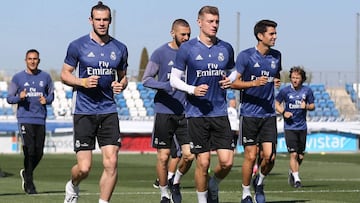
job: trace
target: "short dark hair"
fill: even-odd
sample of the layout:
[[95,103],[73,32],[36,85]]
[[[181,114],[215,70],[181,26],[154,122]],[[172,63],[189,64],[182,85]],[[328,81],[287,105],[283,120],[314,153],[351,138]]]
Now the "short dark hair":
[[265,33],[267,31],[267,27],[272,27],[276,28],[277,27],[277,23],[275,21],[269,20],[260,20],[262,21],[258,21],[254,27],[254,34],[257,40],[260,41],[260,40],[257,35],[260,33]]
[[37,55],[39,55],[39,51],[38,51],[35,49],[30,49],[26,52],[26,56],[30,53],[37,53]]
[[98,4],[92,7],[91,12],[91,18],[93,18],[93,11],[96,10],[108,10],[110,14],[110,20],[111,18],[111,11],[110,7],[106,6],[108,5],[103,4],[103,3],[102,1],[98,1]]
[[291,74],[295,72],[295,73],[299,73],[301,75],[302,79],[302,83],[306,81],[307,77],[306,79],[306,73],[304,69],[302,67],[298,66],[295,66],[291,68],[289,72],[290,74],[289,73],[289,78],[291,78]]
[[172,29],[173,31],[176,26],[190,27],[189,23],[185,20],[183,19],[176,19],[172,24]]
[[198,19],[205,14],[210,14],[219,16],[219,11],[217,7],[211,6],[204,6],[199,10],[198,15]]

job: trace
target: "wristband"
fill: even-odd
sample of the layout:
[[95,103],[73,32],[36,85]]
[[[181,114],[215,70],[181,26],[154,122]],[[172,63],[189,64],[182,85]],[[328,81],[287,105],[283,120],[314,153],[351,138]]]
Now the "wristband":
[[82,78],[81,81],[81,86],[86,87],[86,78]]

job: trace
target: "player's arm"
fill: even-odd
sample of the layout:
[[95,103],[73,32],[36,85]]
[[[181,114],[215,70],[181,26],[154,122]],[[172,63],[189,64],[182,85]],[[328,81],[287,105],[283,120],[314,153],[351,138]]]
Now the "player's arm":
[[306,104],[304,100],[305,105],[304,103],[304,109],[311,111],[315,110],[315,104],[313,103]]
[[54,84],[50,76],[48,78],[46,93],[45,96],[46,94],[45,99],[46,103],[44,103],[48,105],[51,104],[54,100]]
[[237,73],[236,79],[231,84],[231,88],[235,89],[239,89],[239,90],[243,89],[247,89],[250,88],[255,87],[266,84],[267,80],[267,78],[263,76],[258,79],[249,81],[243,81],[242,76],[240,73]]
[[147,87],[155,89],[162,89],[167,91],[171,91],[172,89],[172,88],[169,81],[164,82],[156,80],[156,76],[158,76],[159,66],[160,65],[152,61],[149,61],[144,72],[144,74],[142,80],[144,86]]
[[[16,104],[25,99],[26,95],[26,89],[21,90],[18,90],[19,88],[13,80],[12,80],[9,85],[8,89],[7,102],[10,104]],[[19,91],[21,92],[18,92]]]
[[185,72],[176,68],[172,68],[170,76],[170,85],[175,88],[188,93],[189,94],[194,94],[195,92],[195,86],[189,85],[182,80],[181,81],[181,77],[184,73]]
[[175,88],[188,93],[196,96],[205,96],[206,93],[209,87],[207,84],[202,84],[198,86],[189,85],[182,80],[181,81],[181,77],[184,73],[184,71],[182,71],[176,68],[172,68],[170,78],[170,82],[171,86]]
[[84,78],[79,78],[74,75],[73,74],[74,69],[75,71],[75,67],[73,67],[65,63],[64,62],[61,72],[61,79],[64,84],[74,87],[79,86],[79,87],[81,86],[85,87],[86,79]]

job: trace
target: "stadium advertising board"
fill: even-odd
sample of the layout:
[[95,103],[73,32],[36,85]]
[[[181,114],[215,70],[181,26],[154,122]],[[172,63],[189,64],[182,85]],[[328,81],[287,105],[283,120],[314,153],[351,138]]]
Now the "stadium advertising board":
[[[358,142],[358,136],[353,134],[346,133],[330,132],[318,132],[316,133],[312,133],[308,134],[307,138],[306,147],[306,152],[311,153],[334,152],[355,152],[359,150]],[[284,134],[280,133],[278,136],[277,152],[287,152],[286,144]],[[244,151],[242,146],[238,146],[236,150],[240,153]]]

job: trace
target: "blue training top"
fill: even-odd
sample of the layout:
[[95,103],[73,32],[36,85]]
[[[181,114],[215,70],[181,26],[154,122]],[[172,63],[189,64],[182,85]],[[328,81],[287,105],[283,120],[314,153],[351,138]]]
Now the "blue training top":
[[268,54],[264,56],[253,47],[240,52],[236,60],[235,66],[238,73],[242,74],[242,81],[252,81],[262,76],[268,76],[268,82],[264,86],[260,86],[248,88],[242,91],[242,103],[240,115],[247,117],[256,117],[260,118],[267,117],[271,117],[276,115],[275,111],[274,92],[274,84],[273,79],[278,75],[282,68],[281,63],[281,54],[278,50],[270,49]]
[[69,44],[66,57],[64,62],[69,65],[76,68],[78,66],[76,70],[76,77],[83,78],[87,78],[92,75],[96,75],[100,76],[97,87],[93,88],[88,88],[78,87],[74,88],[73,100],[74,103],[73,114],[105,114],[117,112],[116,105],[111,84],[116,78],[118,70],[126,70],[128,65],[127,61],[128,57],[128,53],[127,48],[124,44],[113,38],[111,38],[106,44],[101,45],[91,39],[90,35],[88,34],[74,41]]
[[[18,123],[34,124],[45,125],[46,118],[47,114],[47,110],[46,105],[42,105],[39,100],[40,96],[44,96],[46,99],[46,104],[51,104],[54,99],[54,88],[52,80],[49,74],[43,71],[39,70],[36,74],[30,74],[25,71],[22,71],[14,75],[9,85],[8,90],[7,102],[10,104],[18,104],[17,109],[17,115]],[[26,88],[26,98],[23,100],[20,99],[20,92],[24,90]]]
[[[154,51],[150,59],[145,70],[143,78],[143,86],[151,88],[158,90],[154,98],[155,107],[154,110],[156,113],[173,114],[184,114],[184,108],[186,96],[185,92],[175,89],[170,86],[170,78],[171,68],[173,67],[177,51],[177,49],[173,49],[166,43]],[[157,74],[157,79],[154,78]]]
[[284,129],[289,130],[306,130],[307,128],[306,117],[307,110],[301,108],[301,103],[303,100],[307,104],[313,104],[314,102],[314,98],[313,91],[307,86],[302,86],[299,90],[295,90],[292,86],[293,85],[289,85],[281,89],[276,97],[276,101],[280,103],[284,102],[285,106],[284,110],[293,114],[294,115],[290,118],[284,119]]
[[226,89],[222,89],[218,82],[223,79],[234,66],[234,52],[232,46],[228,43],[219,39],[217,39],[216,43],[209,47],[202,43],[197,37],[181,44],[177,54],[174,67],[182,71],[185,71],[186,77],[186,83],[190,85],[197,86],[203,84],[207,84],[209,88],[205,96],[200,97],[193,95],[187,95],[186,114],[187,117],[208,117],[227,116],[227,110]]

